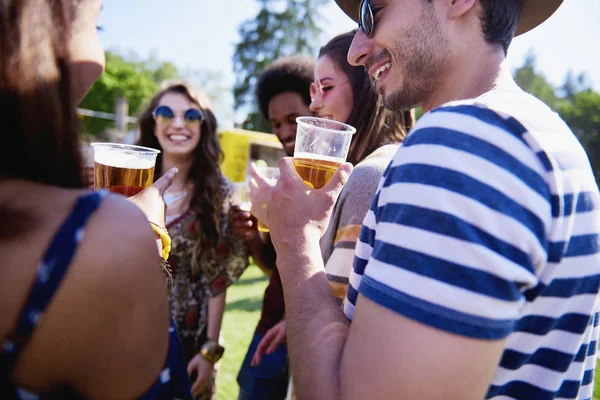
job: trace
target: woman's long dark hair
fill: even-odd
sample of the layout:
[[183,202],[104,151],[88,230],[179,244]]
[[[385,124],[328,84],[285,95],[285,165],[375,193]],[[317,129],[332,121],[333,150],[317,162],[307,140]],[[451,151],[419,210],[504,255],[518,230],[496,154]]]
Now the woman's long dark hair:
[[[82,188],[84,184],[82,174],[75,110],[71,93],[68,46],[78,0],[17,0],[11,1],[0,1],[0,125],[2,132],[0,147],[0,180],[17,179],[68,188]],[[0,206],[0,238],[13,237],[34,227],[35,222],[27,211],[20,209],[18,204],[5,204]]]
[[0,1],[0,125],[3,133],[0,148],[0,179],[20,179],[63,187],[80,188],[84,186],[81,170],[81,163],[74,105],[72,101],[67,46],[70,41],[71,29],[75,15],[77,0],[20,0],[16,1]]
[[[149,105],[140,115],[139,122],[141,136],[138,145],[161,149],[159,142],[155,134],[155,121],[152,114],[163,96],[168,93],[175,93],[182,94],[202,110],[204,117],[200,129],[201,134],[199,143],[195,150],[193,163],[187,180],[192,182],[194,188],[190,206],[197,216],[201,227],[199,236],[194,250],[195,256],[192,262],[193,275],[199,272],[199,259],[204,255],[213,253],[203,250],[215,249],[219,241],[220,235],[220,215],[223,201],[220,197],[220,192],[223,182],[223,177],[219,167],[223,158],[223,154],[217,134],[217,121],[208,98],[186,82],[173,82],[166,85],[159,93],[154,96]],[[162,152],[158,157],[156,163],[157,178],[162,170]]]
[[349,118],[345,122],[355,127],[357,131],[353,138],[348,157],[348,161],[354,164],[358,163],[382,145],[401,142],[414,124],[413,112],[409,111],[398,113],[385,109],[382,97],[375,90],[368,74],[363,67],[357,67],[350,65],[347,61],[347,55],[354,36],[355,30],[335,37],[319,50],[319,58],[327,55],[348,78],[353,94],[353,107]]

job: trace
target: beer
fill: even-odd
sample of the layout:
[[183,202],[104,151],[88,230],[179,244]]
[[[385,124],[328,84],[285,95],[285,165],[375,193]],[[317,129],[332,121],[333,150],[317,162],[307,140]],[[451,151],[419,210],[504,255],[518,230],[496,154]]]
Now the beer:
[[96,154],[94,166],[94,187],[97,189],[106,188],[112,192],[120,194],[129,197],[136,194],[153,183],[155,166],[153,161],[138,157],[134,154],[105,154]]
[[297,172],[308,185],[316,189],[323,188],[343,162],[342,160],[324,156],[320,156],[313,154],[298,154],[294,156],[294,162]]
[[268,227],[259,221],[258,222],[257,227],[260,232],[265,232],[265,233],[269,232],[269,231]]

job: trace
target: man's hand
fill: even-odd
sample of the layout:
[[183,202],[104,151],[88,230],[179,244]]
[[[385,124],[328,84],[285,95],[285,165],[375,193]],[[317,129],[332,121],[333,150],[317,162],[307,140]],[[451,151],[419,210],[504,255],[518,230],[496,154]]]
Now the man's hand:
[[207,360],[203,358],[199,353],[188,363],[188,376],[192,377],[193,372],[197,372],[197,376],[195,380],[192,384],[192,393],[194,397],[198,396],[209,382],[213,375],[214,365]]
[[251,361],[251,366],[258,366],[262,360],[263,356],[266,354],[271,354],[282,344],[286,342],[286,329],[285,320],[282,320],[271,328],[269,329],[260,342]]
[[268,210],[268,224],[274,246],[279,256],[288,249],[297,249],[305,240],[309,236],[318,241],[325,232],[328,226],[332,210],[343,187],[347,181],[352,171],[352,165],[348,163],[342,165],[322,189],[311,189],[297,173],[291,157],[284,157],[279,163],[281,174],[277,184],[272,191],[272,196]]

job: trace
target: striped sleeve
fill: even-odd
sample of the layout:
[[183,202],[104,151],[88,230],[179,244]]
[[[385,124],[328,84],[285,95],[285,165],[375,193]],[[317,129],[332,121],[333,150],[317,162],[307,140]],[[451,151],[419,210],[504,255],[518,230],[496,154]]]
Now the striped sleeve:
[[525,301],[524,292],[537,284],[540,271],[547,258],[547,227],[551,218],[551,202],[542,164],[523,139],[524,129],[516,121],[503,117],[488,109],[470,105],[441,108],[423,116],[395,158],[365,222],[357,248],[354,272],[350,281],[353,290],[381,305],[412,319],[449,332],[482,339],[503,339],[512,332]]

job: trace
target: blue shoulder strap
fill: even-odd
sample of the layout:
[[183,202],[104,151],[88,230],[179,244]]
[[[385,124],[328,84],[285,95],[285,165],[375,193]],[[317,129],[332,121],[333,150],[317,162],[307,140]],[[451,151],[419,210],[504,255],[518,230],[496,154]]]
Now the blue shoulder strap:
[[29,341],[66,272],[70,264],[80,242],[83,237],[85,224],[89,218],[99,206],[107,192],[99,191],[88,194],[79,198],[75,206],[54,237],[37,269],[37,275],[24,306],[13,330],[4,341],[0,354],[0,367],[4,376],[10,376],[20,354]]

